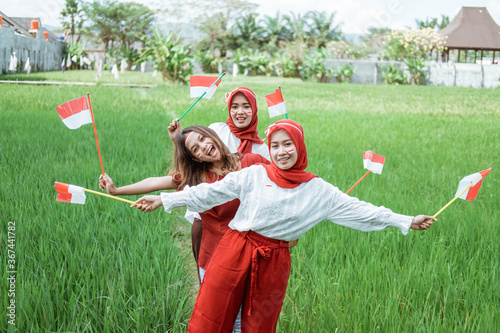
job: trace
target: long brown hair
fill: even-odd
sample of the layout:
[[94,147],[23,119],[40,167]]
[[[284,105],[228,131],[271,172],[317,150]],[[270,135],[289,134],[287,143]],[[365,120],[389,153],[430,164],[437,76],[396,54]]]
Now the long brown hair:
[[175,142],[175,168],[181,175],[180,183],[177,188],[182,189],[187,185],[194,186],[206,181],[206,176],[214,164],[211,162],[205,162],[195,159],[185,145],[186,136],[191,132],[195,132],[213,140],[214,144],[219,151],[221,156],[221,161],[223,162],[222,175],[224,176],[230,172],[238,170],[239,161],[243,155],[240,153],[232,154],[216,133],[216,132],[207,127],[199,126],[191,126],[182,130],[181,134],[177,138]]

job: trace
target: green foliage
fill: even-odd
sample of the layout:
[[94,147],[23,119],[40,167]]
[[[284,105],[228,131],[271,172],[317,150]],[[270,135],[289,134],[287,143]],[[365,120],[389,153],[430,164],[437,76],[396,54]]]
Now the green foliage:
[[335,75],[335,77],[338,83],[343,83],[350,82],[352,75],[356,72],[357,68],[356,67],[352,67],[348,64],[345,65],[337,68]]
[[425,75],[426,65],[424,59],[420,57],[416,58],[404,59],[404,62],[407,67],[410,74],[410,84],[414,84],[418,85],[425,80],[426,76]]
[[218,67],[222,60],[221,58],[216,56],[212,51],[208,50],[205,51],[199,50],[196,53],[195,58],[200,64],[204,73],[217,73],[218,71]]
[[64,28],[65,34],[68,33],[72,36],[70,42],[73,43],[74,41],[74,33],[80,33],[83,27],[84,22],[83,13],[83,9],[79,0],[65,0],[65,6],[60,14],[61,16],[60,18],[62,25],[63,30]]
[[146,35],[150,35],[154,20],[154,12],[144,5],[133,2],[120,2],[113,0],[105,0],[101,2],[97,1],[85,4],[85,12],[87,16],[88,29],[95,38],[103,43],[105,50],[114,47],[119,49],[123,46],[130,50],[133,43],[140,40],[139,36]]
[[440,30],[446,27],[450,23],[450,19],[449,16],[443,15],[441,15],[441,20],[442,21],[438,22],[438,18],[431,18],[427,17],[425,21],[416,19],[415,21],[418,29],[428,28]]
[[310,78],[314,78],[318,82],[327,82],[329,71],[325,67],[324,63],[325,57],[325,50],[318,47],[312,55],[308,54],[304,57],[303,62],[299,65],[299,69],[300,75],[303,80]]
[[382,74],[384,78],[384,83],[389,84],[399,85],[402,84],[406,84],[408,83],[408,79],[406,75],[402,69],[397,68],[396,64],[393,62],[388,66],[383,68],[382,73]]
[[146,46],[141,51],[141,55],[137,62],[149,61],[153,61],[157,70],[161,72],[164,82],[177,82],[184,83],[188,82],[189,78],[193,71],[193,66],[192,64],[193,58],[190,54],[189,46],[180,44],[180,36],[175,39],[171,31],[167,36],[163,36],[161,32],[156,27],[153,31],[153,37],[151,37],[144,35],[140,37]]
[[76,64],[73,60],[70,67],[70,69],[76,69],[80,68],[80,57],[86,56],[86,52],[84,46],[80,43],[75,42],[73,43],[68,43],[67,46],[67,50],[69,54],[70,59],[76,56],[77,60]]

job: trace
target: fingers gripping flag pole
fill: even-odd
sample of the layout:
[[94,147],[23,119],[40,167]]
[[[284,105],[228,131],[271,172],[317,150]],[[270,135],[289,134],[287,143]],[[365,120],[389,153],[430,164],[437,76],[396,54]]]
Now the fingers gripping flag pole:
[[360,178],[346,193],[347,194],[355,187],[371,172],[379,174],[381,174],[385,160],[385,156],[378,155],[373,152],[374,151],[368,150],[370,151],[363,152],[363,158],[364,168],[368,170],[369,171],[365,173],[365,175]]
[[465,177],[460,181],[455,197],[442,208],[433,216],[431,220],[435,218],[456,200],[459,198],[469,201],[471,201],[475,199],[480,188],[482,184],[482,179],[493,169],[489,167],[489,169],[481,171],[477,173],[469,175]]
[[[206,79],[202,79],[200,83],[196,83],[201,77],[199,76],[195,77],[191,77],[190,84],[191,97],[199,97],[182,115],[176,122],[176,123],[180,121],[197,103],[200,99],[204,98],[210,98],[212,97],[222,78],[227,72],[223,72],[223,74],[212,83],[208,86],[203,84],[206,84]],[[205,78],[212,78],[208,77],[202,77]],[[203,93],[200,92],[203,91]]]
[[99,195],[121,201],[128,203],[132,205],[139,205],[132,201],[102,193],[77,186],[63,183],[59,182],[55,182],[55,190],[59,193],[55,201],[81,204],[85,204],[86,198],[85,192],[87,192]]

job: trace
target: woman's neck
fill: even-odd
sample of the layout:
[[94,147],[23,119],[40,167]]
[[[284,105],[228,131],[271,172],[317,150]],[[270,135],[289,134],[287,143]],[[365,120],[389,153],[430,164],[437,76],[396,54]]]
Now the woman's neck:
[[222,174],[222,170],[224,166],[224,163],[221,161],[217,161],[212,163],[212,168],[211,166],[210,171],[216,174],[220,175]]

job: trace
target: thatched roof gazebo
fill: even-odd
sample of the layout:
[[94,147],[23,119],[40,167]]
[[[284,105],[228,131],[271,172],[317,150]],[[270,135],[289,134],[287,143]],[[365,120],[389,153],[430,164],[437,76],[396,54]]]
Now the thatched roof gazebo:
[[449,51],[454,49],[458,50],[458,62],[460,62],[460,50],[465,50],[465,61],[467,61],[467,51],[471,50],[475,51],[475,62],[477,59],[477,51],[481,51],[481,63],[483,58],[483,51],[493,51],[493,59],[492,63],[495,63],[495,55],[496,51],[500,51],[500,27],[493,19],[485,7],[463,7],[450,24],[438,32],[442,35],[447,37],[445,46],[448,49],[442,53],[443,61],[449,61]]

